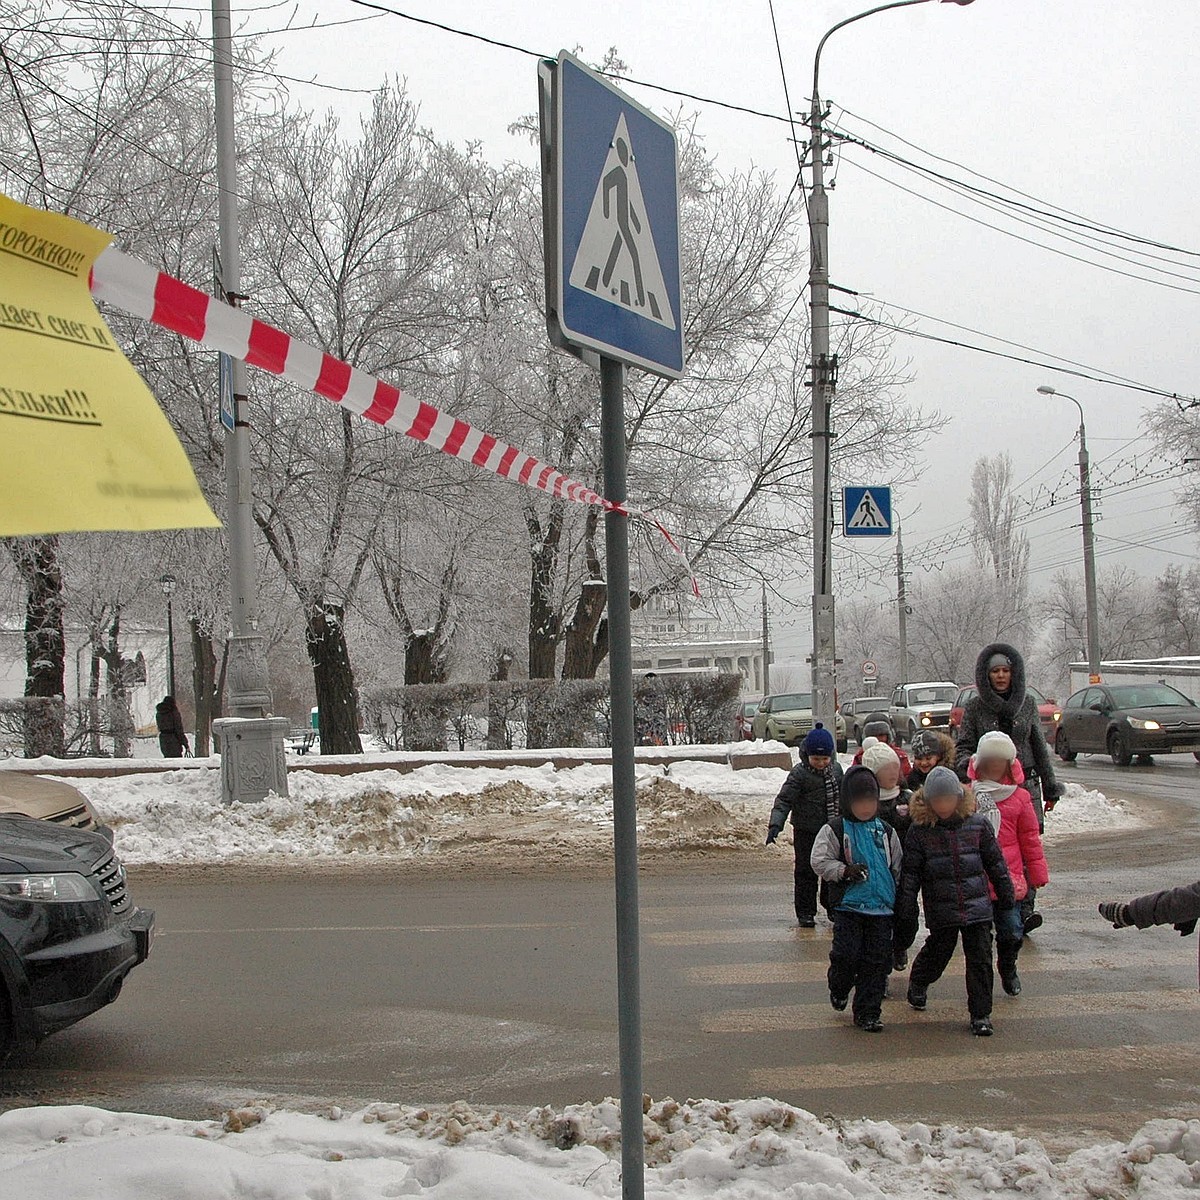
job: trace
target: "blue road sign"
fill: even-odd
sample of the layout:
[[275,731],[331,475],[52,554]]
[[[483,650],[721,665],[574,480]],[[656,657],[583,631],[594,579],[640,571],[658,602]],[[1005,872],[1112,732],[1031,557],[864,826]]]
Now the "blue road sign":
[[553,173],[557,195],[556,244],[546,250],[557,258],[550,283],[559,332],[566,342],[670,378],[683,374],[683,353],[676,137],[673,128],[565,51],[558,56],[554,94]]
[[848,537],[889,537],[894,533],[893,524],[891,486],[851,486],[843,488],[843,534]]

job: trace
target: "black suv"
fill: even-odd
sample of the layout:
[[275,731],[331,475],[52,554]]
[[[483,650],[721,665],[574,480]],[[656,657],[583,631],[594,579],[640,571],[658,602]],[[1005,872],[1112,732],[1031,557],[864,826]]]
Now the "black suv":
[[127,974],[147,958],[153,937],[154,913],[132,905],[126,890],[125,870],[108,841],[101,834],[63,827],[17,815],[0,815],[0,1063],[18,1046],[35,1043],[115,1001]]

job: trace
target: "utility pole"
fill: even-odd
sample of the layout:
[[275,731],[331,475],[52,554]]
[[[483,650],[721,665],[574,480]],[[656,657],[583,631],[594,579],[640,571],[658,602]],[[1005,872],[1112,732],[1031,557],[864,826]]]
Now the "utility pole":
[[[239,358],[232,361],[234,429],[226,429],[224,450],[232,630],[229,639],[228,690],[230,717],[213,722],[222,758],[222,791],[225,802],[259,800],[271,792],[288,795],[284,743],[289,723],[286,718],[267,717],[272,704],[263,638],[258,634],[257,585],[253,530],[253,497],[249,435],[246,363]],[[231,23],[229,0],[212,0],[219,236],[223,298],[237,308],[244,298],[241,293]]]
[[1087,617],[1087,652],[1090,682],[1096,684],[1102,682],[1094,540],[1093,498],[1090,482],[1090,462],[1087,448],[1084,410],[1079,399],[1042,384],[1036,389],[1039,394],[1050,396],[1054,395],[1073,401],[1080,414],[1078,463],[1082,519],[1086,609]]
[[[891,0],[839,21],[822,36],[814,56],[810,114],[809,164],[813,174],[807,209],[810,237],[810,338],[813,515],[813,642],[812,659],[814,720],[820,720],[827,729],[834,729],[835,622],[831,564],[832,506],[830,491],[830,409],[837,382],[837,355],[830,355],[829,320],[828,200],[823,181],[825,161],[823,110],[819,94],[820,57],[826,43],[833,34],[848,25],[883,12],[932,2],[928,0]],[[973,0],[952,0],[956,5],[967,6]]]
[[830,409],[836,385],[837,357],[830,355],[829,324],[828,197],[823,183],[825,153],[822,109],[818,84],[820,53],[828,34],[820,42],[815,57],[810,116],[810,161],[812,185],[808,206],[810,242],[810,337],[813,536],[812,655],[813,717],[831,731],[835,726],[834,707],[835,618],[831,563],[832,513],[830,489]]
[[897,521],[897,549],[896,553],[897,573],[897,589],[899,640],[899,659],[900,683],[909,682],[907,630],[907,620],[908,610],[906,588],[906,579],[903,560],[902,533]]
[[769,619],[767,605],[767,594],[764,580],[761,591],[762,619],[761,633],[762,641],[762,688],[764,696],[770,693],[770,656],[769,633]]

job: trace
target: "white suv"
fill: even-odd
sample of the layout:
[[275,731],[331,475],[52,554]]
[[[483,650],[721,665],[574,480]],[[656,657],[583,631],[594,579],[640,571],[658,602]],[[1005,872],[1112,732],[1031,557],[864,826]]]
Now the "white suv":
[[910,743],[917,732],[930,728],[949,729],[950,713],[959,689],[956,683],[943,681],[901,684],[892,693],[888,714],[896,742],[906,741]]

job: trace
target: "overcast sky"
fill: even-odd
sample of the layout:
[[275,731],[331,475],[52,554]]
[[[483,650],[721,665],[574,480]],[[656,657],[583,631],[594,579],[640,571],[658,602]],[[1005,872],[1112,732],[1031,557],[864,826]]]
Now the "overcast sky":
[[[1200,250],[1196,213],[1200,177],[1195,50],[1200,44],[1200,4],[1191,0],[977,0],[968,7],[936,2],[873,16],[834,35],[823,54],[821,90],[843,128],[955,177],[969,178],[960,166],[937,163],[893,136],[1092,220],[1178,248]],[[841,153],[831,197],[830,257],[833,282],[884,301],[1053,354],[1166,391],[1200,395],[1195,328],[1200,310],[1200,257],[1155,249],[1176,290],[1115,273],[1149,274],[1144,261],[1122,262],[979,207],[859,148]],[[900,335],[895,356],[911,364],[911,399],[951,417],[943,433],[894,451],[923,465],[922,481],[898,494],[909,564],[918,581],[938,566],[962,564],[969,552],[940,550],[962,518],[971,465],[979,455],[1007,450],[1036,512],[1029,524],[1035,587],[1081,557],[1077,493],[1059,485],[1052,508],[1048,491],[1075,471],[1077,412],[1071,401],[1037,396],[1035,387],[1047,382],[1083,402],[1097,483],[1105,487],[1097,530],[1099,565],[1123,561],[1148,574],[1197,561],[1194,530],[1173,523],[1170,482],[1147,482],[1140,422],[1153,397]],[[607,0],[602,4],[562,0],[397,0],[390,7],[545,53],[576,47],[591,60],[615,46],[635,78],[781,115],[786,111],[767,0]],[[280,70],[342,87],[368,88],[393,73],[405,77],[426,123],[439,138],[479,141],[489,158],[535,160],[533,146],[506,133],[509,122],[535,109],[535,60],[386,14],[360,23],[279,36]],[[786,188],[797,170],[786,124],[629,86],[630,94],[656,111],[694,110],[710,150],[731,170],[753,165],[772,171]],[[775,0],[793,109],[806,107],[816,43],[829,26],[871,4],[812,0]],[[329,22],[367,15],[348,0],[298,0],[299,18]],[[364,98],[296,85],[302,104],[352,114]],[[779,624],[781,655],[806,652],[809,620],[802,608],[797,621]],[[1114,269],[1098,269],[967,220],[961,212]],[[924,317],[913,320],[925,332],[1007,349]],[[255,29],[279,24],[276,10],[249,19]],[[849,549],[839,535],[834,551],[845,563]]]

